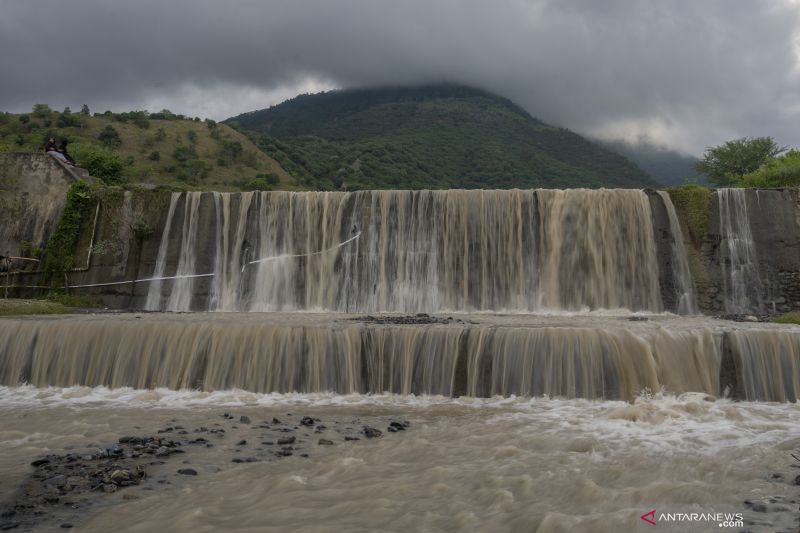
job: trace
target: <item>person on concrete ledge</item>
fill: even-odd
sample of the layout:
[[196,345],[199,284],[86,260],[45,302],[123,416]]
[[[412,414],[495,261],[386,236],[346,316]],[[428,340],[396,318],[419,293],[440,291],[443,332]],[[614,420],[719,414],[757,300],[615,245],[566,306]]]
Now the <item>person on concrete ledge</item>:
[[64,156],[69,164],[75,166],[75,162],[71,155],[68,152],[68,140],[64,139],[61,143],[57,151]]
[[72,164],[63,153],[59,151],[54,137],[50,137],[47,142],[45,146],[45,152],[49,155],[62,162],[66,164]]

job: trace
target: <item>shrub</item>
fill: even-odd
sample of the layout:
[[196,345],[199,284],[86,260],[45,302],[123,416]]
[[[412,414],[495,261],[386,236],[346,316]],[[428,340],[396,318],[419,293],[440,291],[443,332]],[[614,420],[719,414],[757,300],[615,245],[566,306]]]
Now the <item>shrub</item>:
[[75,150],[75,158],[78,165],[86,169],[90,175],[100,180],[109,185],[118,184],[122,182],[122,173],[125,166],[125,162],[118,155],[103,149],[83,146],[79,145]]
[[98,140],[102,142],[104,146],[111,149],[121,147],[122,141],[116,129],[112,125],[107,125],[101,132],[98,136]]
[[154,161],[160,161],[160,155],[159,151],[153,151],[149,154],[148,158],[149,160]]
[[173,157],[179,162],[186,162],[192,159],[197,158],[197,154],[195,150],[192,146],[179,146],[174,149]]

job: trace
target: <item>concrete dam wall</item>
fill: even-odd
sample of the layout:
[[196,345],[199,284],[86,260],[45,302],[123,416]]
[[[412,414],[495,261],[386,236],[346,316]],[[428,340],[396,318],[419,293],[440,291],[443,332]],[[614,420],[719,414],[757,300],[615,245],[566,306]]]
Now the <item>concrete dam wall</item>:
[[[643,391],[696,392],[748,400],[796,401],[800,386],[800,334],[794,326],[743,324],[698,316],[768,314],[800,309],[800,200],[797,190],[763,190],[682,188],[674,190],[486,190],[312,192],[176,192],[93,187],[78,217],[74,266],[56,275],[29,265],[0,277],[13,295],[36,295],[51,287],[95,298],[115,309],[151,311],[141,315],[0,320],[0,384],[73,385],[217,389],[238,388],[260,392],[380,392],[480,396],[509,395],[632,399]],[[25,203],[35,191],[5,191],[28,211],[4,211],[15,220],[2,230],[12,254],[41,253],[51,232],[61,230],[58,213],[75,209],[59,200],[72,181],[62,173],[46,201]],[[41,184],[58,170],[45,166],[29,184]]]
[[[165,278],[169,279],[74,289],[99,298],[112,307],[175,311],[202,310],[250,311],[297,310],[429,312],[444,311],[541,311],[613,309],[687,314],[766,313],[800,309],[800,203],[797,190],[707,190],[698,216],[696,205],[685,205],[664,192],[631,190],[431,191],[366,191],[349,193],[283,192],[219,193],[110,190],[101,194],[97,224],[87,215],[75,255],[84,259],[94,238],[88,268],[68,273],[68,285],[88,285]],[[40,226],[53,227],[54,213],[36,208],[46,214]],[[35,276],[17,277],[17,283],[36,284]],[[55,214],[59,210],[57,194],[52,195]]]

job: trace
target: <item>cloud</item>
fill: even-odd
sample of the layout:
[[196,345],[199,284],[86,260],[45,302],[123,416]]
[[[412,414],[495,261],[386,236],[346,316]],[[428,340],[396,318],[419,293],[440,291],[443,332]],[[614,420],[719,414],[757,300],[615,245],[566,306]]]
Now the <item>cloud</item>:
[[710,0],[701,2],[686,0],[637,1],[519,0],[406,0],[400,3],[380,0],[230,0],[119,1],[111,0],[29,0],[4,3],[0,31],[1,69],[0,109],[22,111],[41,101],[57,107],[87,104],[95,110],[161,109],[221,119],[238,113],[268,106],[299,93],[332,88],[453,81],[481,87],[509,97],[540,118],[596,137],[636,139],[642,136],[698,155],[704,147],[741,135],[774,135],[781,144],[800,145],[800,30],[800,4],[792,1]]

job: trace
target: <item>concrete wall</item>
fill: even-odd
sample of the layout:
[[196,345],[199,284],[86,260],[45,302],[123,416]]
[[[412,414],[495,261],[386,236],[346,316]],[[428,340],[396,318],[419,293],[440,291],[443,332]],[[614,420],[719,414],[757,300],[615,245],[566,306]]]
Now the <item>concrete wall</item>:
[[[66,276],[70,285],[132,280],[152,276],[166,219],[171,193],[166,191],[125,191],[108,187],[103,194],[97,225],[87,222],[76,252],[76,270]],[[57,162],[42,154],[0,154],[0,255],[19,254],[23,248],[43,248],[61,213],[66,192],[75,177]],[[800,190],[795,189],[746,190],[746,200],[763,288],[763,308],[752,312],[777,313],[800,309]],[[724,259],[717,191],[706,191],[707,202],[703,207],[701,232],[697,231],[697,216],[692,217],[686,206],[674,201],[683,231],[700,308],[706,314],[724,313],[722,266]],[[659,264],[662,297],[667,310],[675,306],[675,280],[671,279],[671,236],[668,218],[663,200],[658,194],[649,191]],[[148,288],[147,282],[81,290],[81,294],[93,295],[114,308],[140,308],[144,303]],[[181,239],[180,224],[174,224],[171,231],[167,272],[173,272],[177,263]],[[215,220],[213,200],[205,194],[200,207],[201,227],[213,227]],[[198,250],[197,272],[207,272],[213,269],[213,250]],[[40,277],[19,275],[13,281],[19,285],[40,283]],[[208,291],[210,280],[200,279],[194,283],[198,294]],[[184,218],[182,201],[174,215],[176,223]],[[89,255],[89,245],[94,240],[94,251]],[[34,296],[35,292],[23,292],[17,295]]]
[[[763,312],[785,312],[800,309],[800,189],[750,189],[745,191],[747,208],[758,264],[759,276],[763,285]],[[708,276],[711,282],[701,296],[701,303],[705,311],[711,313],[722,311],[723,296],[722,263],[725,259],[721,247],[722,241],[718,195],[714,191],[709,207],[709,221],[707,234],[699,251],[709,266]]]
[[47,239],[60,218],[64,206],[67,190],[78,177],[53,158],[42,153],[0,153],[0,255],[7,256],[31,255],[46,246]]

